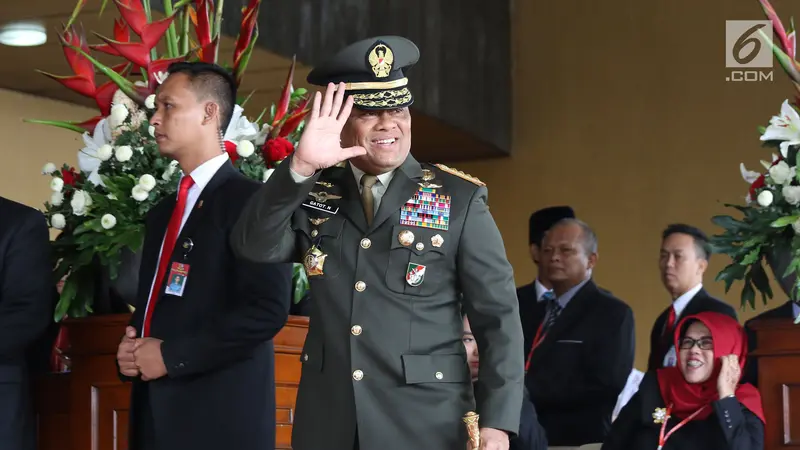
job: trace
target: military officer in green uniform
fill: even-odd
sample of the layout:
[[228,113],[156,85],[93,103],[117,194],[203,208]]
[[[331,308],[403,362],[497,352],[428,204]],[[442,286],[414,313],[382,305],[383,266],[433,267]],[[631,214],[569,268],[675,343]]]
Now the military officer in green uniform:
[[[508,437],[518,432],[523,391],[522,333],[512,271],[499,232],[487,206],[487,188],[478,179],[442,165],[419,164],[411,155],[411,117],[408,107],[414,102],[403,71],[419,60],[419,50],[409,39],[384,35],[354,43],[308,74],[309,83],[327,87],[324,97],[317,91],[305,130],[294,154],[282,162],[262,189],[253,196],[231,235],[234,250],[242,257],[260,262],[302,261],[309,276],[313,298],[309,330],[301,356],[302,370],[291,446],[296,450],[465,450],[468,436],[462,418],[469,410],[478,412],[482,450],[508,449]],[[460,307],[463,302],[481,354],[480,376],[474,394],[463,345]]]

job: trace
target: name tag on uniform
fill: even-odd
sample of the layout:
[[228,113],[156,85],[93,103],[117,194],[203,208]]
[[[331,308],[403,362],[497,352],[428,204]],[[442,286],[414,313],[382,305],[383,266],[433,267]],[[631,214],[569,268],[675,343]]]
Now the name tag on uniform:
[[190,265],[185,263],[173,262],[167,279],[167,284],[165,292],[167,294],[182,297],[188,278],[190,267]]

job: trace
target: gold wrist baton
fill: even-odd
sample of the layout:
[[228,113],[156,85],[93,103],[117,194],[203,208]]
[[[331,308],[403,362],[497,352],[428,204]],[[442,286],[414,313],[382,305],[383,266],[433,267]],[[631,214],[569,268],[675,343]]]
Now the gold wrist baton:
[[478,414],[472,411],[467,412],[462,419],[466,426],[469,439],[469,441],[473,450],[478,450],[480,447],[480,439],[479,416]]

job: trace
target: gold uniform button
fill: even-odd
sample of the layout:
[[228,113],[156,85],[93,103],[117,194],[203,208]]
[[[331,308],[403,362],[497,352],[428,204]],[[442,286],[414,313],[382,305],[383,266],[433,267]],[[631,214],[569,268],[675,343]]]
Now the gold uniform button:
[[366,288],[367,287],[366,283],[362,281],[359,281],[355,283],[355,287],[356,291],[361,292],[363,292]]
[[365,238],[361,240],[360,244],[363,249],[367,249],[371,247],[371,240],[367,238]]
[[312,230],[311,235],[311,237],[317,237],[319,233],[318,230]]
[[304,354],[303,357],[303,361],[308,361],[308,359],[309,359],[307,354]]
[[353,378],[355,381],[359,381],[363,379],[363,371],[359,370],[355,370],[353,373]]
[[351,333],[356,336],[359,336],[362,332],[362,327],[358,325],[355,325],[351,327]]
[[441,372],[437,372],[436,371],[435,376],[438,380],[442,380],[443,378],[443,373]]

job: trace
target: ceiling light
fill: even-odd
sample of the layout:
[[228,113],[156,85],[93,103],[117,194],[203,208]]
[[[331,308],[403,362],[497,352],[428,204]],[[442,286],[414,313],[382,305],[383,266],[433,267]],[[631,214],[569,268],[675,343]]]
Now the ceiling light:
[[0,44],[11,46],[25,47],[43,45],[47,40],[47,34],[44,25],[38,22],[16,22],[3,25],[0,29]]

